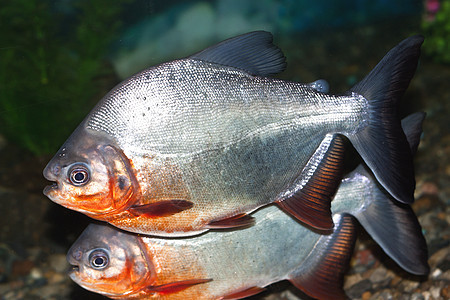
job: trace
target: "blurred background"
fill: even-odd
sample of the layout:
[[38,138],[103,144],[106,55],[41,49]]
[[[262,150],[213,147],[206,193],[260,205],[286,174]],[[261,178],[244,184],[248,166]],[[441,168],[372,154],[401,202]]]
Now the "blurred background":
[[[362,229],[345,283],[345,290],[351,299],[450,299],[450,100],[450,0],[316,0],[216,0],[212,1],[150,0],[0,0],[0,299],[100,299],[104,298],[84,290],[71,282],[66,273],[68,266],[65,259],[66,251],[90,221],[87,217],[54,204],[41,193],[47,183],[41,174],[46,164],[95,104],[117,83],[136,72],[163,61],[186,56],[224,39],[253,30],[267,30],[274,34],[275,42],[287,56],[288,68],[278,77],[307,83],[322,78],[328,80],[332,94],[344,92],[367,74],[389,49],[408,36],[419,33],[425,36],[421,60],[415,76],[402,102],[401,112],[403,116],[416,111],[426,111],[423,137],[415,160],[417,177],[416,202],[413,207],[419,217],[429,247],[431,274],[426,278],[409,275],[396,266]],[[269,287],[267,292],[252,299],[309,299],[284,282]]]

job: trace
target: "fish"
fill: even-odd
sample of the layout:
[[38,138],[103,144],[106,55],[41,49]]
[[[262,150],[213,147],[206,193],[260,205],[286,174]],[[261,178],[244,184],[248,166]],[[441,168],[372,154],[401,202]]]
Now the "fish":
[[43,172],[44,177],[54,183],[45,187],[44,194],[54,202],[125,230],[137,233],[171,237],[196,235],[211,229],[224,229],[251,226],[255,220],[248,214],[273,202],[305,224],[324,231],[332,229],[331,200],[342,178],[344,156],[348,139],[385,189],[399,202],[412,203],[415,184],[412,157],[397,114],[397,105],[416,69],[423,37],[411,36],[390,50],[366,77],[343,95],[330,95],[325,81],[306,84],[267,77],[285,70],[286,60],[280,49],[273,44],[273,36],[268,32],[258,31],[231,38],[188,57],[151,67],[123,81],[100,100],[49,162]]
[[[167,238],[135,234],[121,230],[105,223],[89,225],[68,251],[67,258],[72,267],[69,273],[70,278],[85,289],[116,299],[239,299],[259,293],[269,284],[287,279],[296,287],[311,297],[322,299],[347,299],[342,287],[344,275],[349,264],[356,238],[356,219],[389,256],[401,267],[412,274],[425,275],[429,273],[427,245],[417,218],[410,205],[399,203],[375,180],[371,172],[363,165],[359,165],[356,169],[344,177],[332,203],[334,229],[329,235],[302,225],[275,205],[270,205],[254,212],[255,225],[244,229],[227,231],[209,231],[197,236],[180,238]],[[419,142],[424,113],[416,113],[406,118],[403,122],[412,150],[416,150]]]

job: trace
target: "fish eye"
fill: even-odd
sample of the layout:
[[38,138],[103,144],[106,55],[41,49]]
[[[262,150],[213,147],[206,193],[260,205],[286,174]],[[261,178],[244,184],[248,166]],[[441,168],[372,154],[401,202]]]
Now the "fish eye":
[[70,168],[68,176],[71,183],[76,186],[81,186],[87,183],[88,182],[90,178],[88,168],[84,165],[78,164]]
[[99,270],[103,269],[107,267],[109,263],[109,257],[106,251],[102,249],[95,249],[89,256],[89,262],[92,268]]

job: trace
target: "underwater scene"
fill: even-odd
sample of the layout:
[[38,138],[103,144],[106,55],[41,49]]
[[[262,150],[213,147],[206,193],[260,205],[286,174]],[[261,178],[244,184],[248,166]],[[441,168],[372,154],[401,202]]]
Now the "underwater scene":
[[450,0],[320,0],[316,1],[292,0],[115,0],[2,0],[0,8],[0,199],[0,299],[259,299],[450,299],[450,89]]

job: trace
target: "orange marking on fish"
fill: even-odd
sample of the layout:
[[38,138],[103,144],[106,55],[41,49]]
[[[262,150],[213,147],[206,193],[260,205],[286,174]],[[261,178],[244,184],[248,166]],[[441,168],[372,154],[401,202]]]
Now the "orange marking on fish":
[[[184,300],[208,299],[212,298],[208,289],[205,285],[212,280],[207,275],[203,267],[199,264],[195,255],[192,251],[186,251],[186,255],[180,258],[179,249],[173,249],[169,246],[156,245],[153,243],[145,243],[146,236],[137,238],[141,251],[147,261],[147,275],[143,280],[135,281],[133,278],[133,261],[128,259],[126,266],[118,276],[108,278],[107,283],[107,288],[113,295],[107,296],[114,299],[164,299],[168,300],[173,299],[186,299]],[[99,286],[99,281],[92,280],[92,286]],[[135,278],[140,277],[136,274]],[[104,282],[103,277],[100,281]]]
[[[183,181],[181,172],[177,166],[168,159],[162,162],[156,163],[152,156],[148,156],[138,164],[142,167],[133,170],[140,185],[141,196],[125,207],[120,211],[116,211],[115,214],[105,214],[97,218],[119,227],[133,231],[133,228],[147,228],[152,231],[169,232],[180,231],[185,232],[201,230],[207,224],[208,211],[203,210],[198,208],[196,204],[191,201],[192,198],[185,182]],[[153,203],[156,207],[161,206],[160,209],[152,210],[151,213],[145,213],[145,208],[151,207]],[[182,204],[177,211],[173,205],[177,201]],[[138,210],[142,207],[142,213]]]
[[[173,248],[167,245],[162,246],[154,243],[145,243],[145,237],[140,237],[140,243],[145,250],[148,256],[154,269],[154,273],[152,277],[152,283],[145,289],[141,292],[141,295],[154,295],[154,299],[184,299],[188,300],[201,299],[210,299],[211,295],[207,287],[208,282],[215,280],[208,277],[204,268],[198,261],[198,259],[189,247],[184,251]],[[180,253],[186,254],[180,257]]]
[[125,267],[120,270],[122,271],[115,276],[106,275],[99,278],[82,277],[86,286],[90,286],[100,290],[107,291],[111,294],[115,294],[122,295],[114,298],[120,299],[125,298],[143,289],[148,283],[153,281],[155,279],[152,278],[154,274],[151,272],[147,272],[145,277],[140,280],[136,280],[141,276],[134,274],[133,261],[131,258],[127,258],[125,263]]

